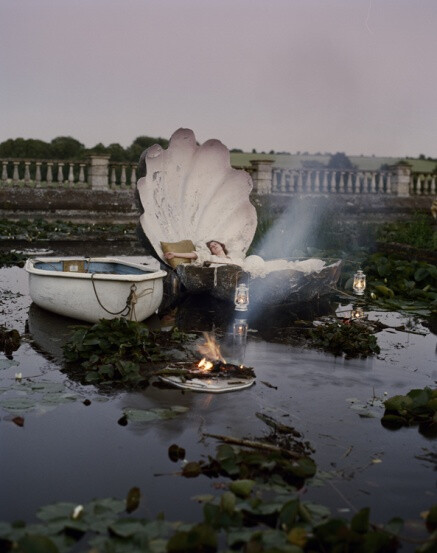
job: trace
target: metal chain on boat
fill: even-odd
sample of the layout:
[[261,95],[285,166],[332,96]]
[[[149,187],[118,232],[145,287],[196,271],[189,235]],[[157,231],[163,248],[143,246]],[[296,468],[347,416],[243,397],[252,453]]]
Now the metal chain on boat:
[[96,298],[100,306],[108,313],[112,315],[120,315],[126,318],[129,314],[129,320],[137,320],[135,308],[137,301],[142,297],[149,294],[153,293],[153,289],[147,289],[142,292],[138,294],[136,293],[137,289],[136,285],[133,283],[130,288],[130,292],[126,300],[126,304],[124,308],[117,312],[113,312],[107,309],[102,303],[98,295],[94,279],[95,273],[91,273],[91,280]]
[[[96,298],[99,304],[103,310],[112,315],[118,315],[127,316],[131,311],[131,304],[134,297],[135,296],[136,286],[135,284],[132,284],[130,288],[130,292],[127,298],[125,307],[117,312],[113,312],[105,308],[101,302],[97,292],[94,280],[95,273],[91,273],[91,280]],[[135,302],[136,304],[136,299]]]

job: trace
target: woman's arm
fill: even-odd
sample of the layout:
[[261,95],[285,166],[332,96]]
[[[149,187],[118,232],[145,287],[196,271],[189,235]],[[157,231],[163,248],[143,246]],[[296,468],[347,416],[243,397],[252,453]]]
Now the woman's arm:
[[164,254],[164,257],[169,260],[175,258],[194,259],[194,261],[198,257],[196,253],[197,252],[188,252],[184,253],[172,252],[168,252]]

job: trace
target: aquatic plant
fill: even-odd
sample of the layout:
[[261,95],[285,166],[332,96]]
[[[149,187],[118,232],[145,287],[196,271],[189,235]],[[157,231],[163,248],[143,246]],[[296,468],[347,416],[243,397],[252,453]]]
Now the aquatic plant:
[[419,430],[423,433],[429,436],[437,436],[437,389],[433,389],[426,387],[422,389],[415,389],[411,390],[405,395],[396,395],[389,398],[384,402],[385,410],[381,422],[386,428],[396,429],[402,426],[410,426],[419,425]]
[[176,328],[171,332],[152,332],[145,324],[120,318],[109,320],[103,319],[91,326],[83,325],[78,325],[69,340],[64,347],[64,358],[67,364],[67,368],[81,374],[85,383],[103,383],[128,386],[146,385],[151,375],[151,370],[161,367],[165,361],[174,355],[174,348],[183,349],[183,344],[193,338],[193,335],[184,334]]
[[380,352],[377,340],[368,326],[355,321],[344,321],[340,322],[332,322],[318,325],[309,332],[312,339],[312,343],[315,347],[319,347],[338,356],[345,354],[346,358],[359,357],[364,358],[370,355]]
[[437,229],[432,218],[422,213],[415,213],[412,219],[405,221],[399,221],[386,223],[378,228],[377,239],[383,242],[391,242],[405,244],[427,250],[437,250]]
[[27,257],[21,253],[12,251],[8,251],[6,252],[0,252],[0,267],[4,267],[15,266],[23,267]]
[[9,330],[4,326],[0,324],[0,351],[3,351],[8,358],[12,358],[12,354],[20,347],[21,343],[21,338],[19,332],[15,329]]

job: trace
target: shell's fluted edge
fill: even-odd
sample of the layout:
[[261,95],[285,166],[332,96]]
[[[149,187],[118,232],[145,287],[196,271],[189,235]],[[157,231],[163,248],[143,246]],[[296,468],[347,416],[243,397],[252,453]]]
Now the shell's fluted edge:
[[225,243],[229,251],[238,256],[244,256],[252,242],[257,224],[256,211],[249,198],[252,187],[252,181],[248,172],[231,168],[229,151],[219,140],[211,139],[198,146],[192,130],[181,128],[172,135],[167,150],[156,144],[147,149],[141,156],[146,165],[146,175],[138,180],[137,189],[144,212],[140,218],[142,229],[159,257],[164,261],[160,242],[176,242],[189,239],[199,248],[204,247],[207,241],[216,240]]

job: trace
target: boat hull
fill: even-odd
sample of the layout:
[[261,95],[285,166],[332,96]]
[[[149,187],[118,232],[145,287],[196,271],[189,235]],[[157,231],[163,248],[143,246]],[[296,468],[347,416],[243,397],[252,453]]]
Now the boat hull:
[[339,279],[341,270],[341,260],[331,265],[326,266],[319,272],[304,273],[300,271],[288,269],[271,272],[264,277],[251,277],[250,273],[242,271],[240,266],[228,264],[214,267],[204,267],[188,264],[179,265],[176,269],[182,283],[189,293],[208,293],[219,299],[233,302],[237,283],[242,282],[249,283],[250,293],[250,303],[259,304],[279,305],[284,303],[295,304],[312,301],[333,291]]
[[92,258],[85,261],[87,272],[78,272],[62,270],[64,261],[71,263],[71,258],[39,258],[27,260],[25,268],[29,275],[29,290],[31,298],[38,306],[61,315],[94,323],[101,319],[112,319],[118,317],[124,317],[134,320],[141,321],[151,316],[160,306],[163,296],[163,282],[166,272],[161,270],[153,270],[147,266],[123,261],[115,258]]

